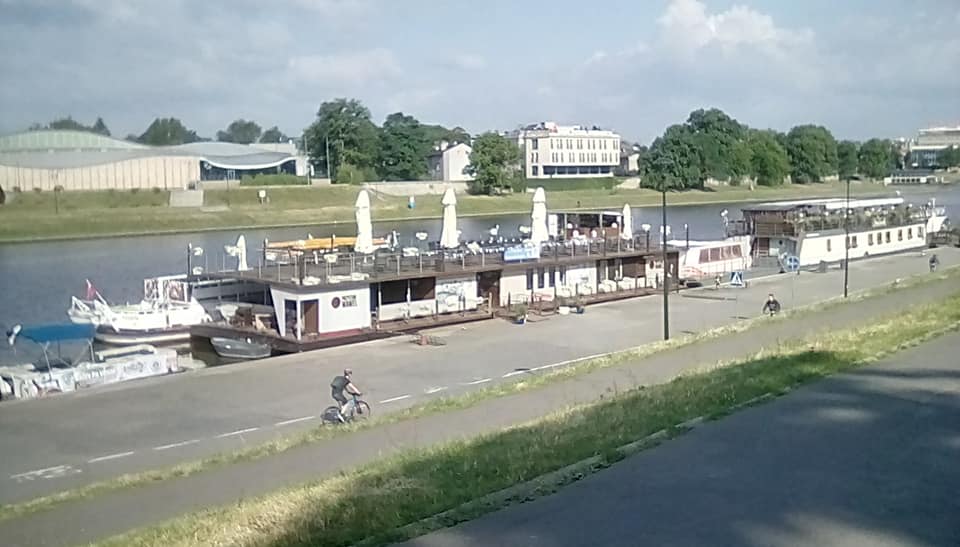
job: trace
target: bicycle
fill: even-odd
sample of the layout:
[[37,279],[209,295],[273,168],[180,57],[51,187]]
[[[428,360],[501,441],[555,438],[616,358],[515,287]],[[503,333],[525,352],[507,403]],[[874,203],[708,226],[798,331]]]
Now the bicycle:
[[348,423],[355,420],[362,420],[367,418],[371,415],[371,410],[368,403],[360,399],[358,395],[352,395],[352,399],[347,404],[343,414],[343,422],[339,420],[340,408],[338,405],[332,405],[324,409],[322,416],[322,423],[327,424],[331,424]]

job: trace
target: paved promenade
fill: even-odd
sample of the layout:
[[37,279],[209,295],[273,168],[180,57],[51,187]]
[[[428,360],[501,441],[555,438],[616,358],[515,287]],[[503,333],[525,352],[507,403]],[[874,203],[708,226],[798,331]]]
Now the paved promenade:
[[777,400],[704,425],[683,436],[639,454],[561,490],[557,494],[490,514],[471,522],[410,541],[404,547],[487,547],[688,546],[747,546],[782,547],[828,545],[841,547],[922,546],[960,546],[960,385],[959,334],[952,334],[894,356],[879,364],[813,384]]
[[938,301],[960,290],[954,278],[786,320],[765,322],[744,333],[708,340],[544,386],[539,389],[484,401],[467,408],[373,428],[327,441],[309,444],[264,459],[216,467],[192,476],[106,493],[12,520],[0,522],[0,536],[8,546],[57,546],[88,542],[209,507],[228,504],[320,478],[407,450],[500,430],[579,403],[591,402],[611,392],[669,381],[682,373],[723,360],[748,358],[766,346],[775,345],[780,341],[853,326],[913,305]]
[[[19,501],[122,474],[166,466],[257,443],[317,425],[319,412],[329,404],[329,380],[346,366],[355,369],[356,380],[377,413],[387,413],[438,396],[461,393],[496,382],[511,381],[528,371],[583,357],[641,345],[661,339],[661,297],[654,296],[589,307],[584,316],[555,316],[523,327],[496,320],[438,330],[432,333],[447,339],[444,347],[420,347],[402,338],[286,356],[31,401],[17,402],[0,406],[0,503]],[[736,317],[756,317],[768,292],[775,292],[787,309],[840,295],[843,273],[833,270],[823,274],[784,275],[752,282],[748,289],[694,290],[670,297],[671,327],[674,337],[703,331],[736,321]],[[926,258],[913,253],[851,264],[850,291],[874,287],[927,270]],[[960,263],[959,249],[938,249],[943,268]]]

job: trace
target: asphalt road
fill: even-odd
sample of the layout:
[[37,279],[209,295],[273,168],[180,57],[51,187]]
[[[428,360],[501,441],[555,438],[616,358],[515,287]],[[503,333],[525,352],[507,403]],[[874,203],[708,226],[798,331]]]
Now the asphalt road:
[[[506,381],[531,369],[648,343],[662,338],[660,296],[591,306],[585,316],[554,317],[520,327],[501,321],[489,321],[435,331],[448,342],[443,347],[420,347],[403,338],[275,358],[32,401],[0,405],[0,504],[19,501],[126,473],[170,465],[261,442],[317,424],[320,410],[328,404],[328,380],[346,366],[355,369],[356,379],[377,413],[391,412],[436,396],[460,393],[494,382]],[[737,316],[756,316],[768,292],[775,292],[787,309],[837,296],[841,287],[841,272],[834,270],[824,274],[809,273],[758,280],[746,289],[705,290],[688,294],[670,299],[672,334],[695,333],[736,321]],[[926,259],[912,253],[851,264],[850,285],[852,291],[888,284],[891,280],[927,271]],[[960,263],[960,250],[938,249],[943,267]]]
[[960,334],[953,334],[899,354],[885,362],[808,386],[780,399],[701,426],[687,434],[628,459],[545,498],[490,514],[473,521],[407,542],[404,547],[542,547],[670,545],[763,546],[831,545],[836,546],[960,546],[960,387]]

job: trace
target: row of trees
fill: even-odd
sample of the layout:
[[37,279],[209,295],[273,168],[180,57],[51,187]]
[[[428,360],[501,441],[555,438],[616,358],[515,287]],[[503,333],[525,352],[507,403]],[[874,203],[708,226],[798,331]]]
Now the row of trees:
[[[177,145],[212,140],[198,136],[197,131],[187,128],[178,118],[156,118],[141,135],[130,134],[126,137],[128,141],[157,146]],[[256,122],[243,119],[238,119],[216,134],[216,141],[244,144],[285,142],[289,139],[276,125],[264,131]],[[87,126],[69,116],[54,120],[46,124],[33,124],[28,130],[70,130],[90,132],[106,136],[112,135],[102,118],[98,117],[93,125]]]
[[428,158],[434,151],[434,146],[442,140],[451,143],[470,143],[470,135],[460,127],[449,129],[439,125],[424,124],[412,116],[399,112],[388,115],[379,128],[373,121],[369,109],[356,99],[339,98],[320,105],[316,119],[305,132],[305,145],[311,161],[320,166],[337,182],[347,183],[377,180],[420,180],[428,175]]
[[702,188],[706,181],[712,179],[738,184],[747,179],[762,185],[779,185],[789,180],[795,183],[819,182],[832,177],[849,178],[857,174],[872,178],[880,178],[895,168],[902,168],[904,159],[893,142],[883,139],[871,139],[861,144],[850,141],[838,142],[827,128],[817,125],[798,125],[786,133],[750,128],[717,109],[693,111],[684,123],[670,126],[643,154],[641,160],[641,174],[645,185],[652,187],[687,188]]

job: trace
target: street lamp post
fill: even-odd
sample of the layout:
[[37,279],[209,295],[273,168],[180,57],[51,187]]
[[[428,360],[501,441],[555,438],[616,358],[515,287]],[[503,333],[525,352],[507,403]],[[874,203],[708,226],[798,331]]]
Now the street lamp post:
[[684,225],[685,235],[685,246],[687,251],[689,251],[690,247],[689,226],[686,222]]
[[663,336],[664,340],[669,340],[669,306],[668,302],[669,294],[668,269],[667,260],[667,229],[666,194],[666,186],[664,183],[661,189],[662,197],[662,235],[661,239],[663,271]]
[[844,214],[845,251],[843,287],[843,297],[848,298],[849,274],[849,250],[850,246],[849,227],[850,201],[850,179],[849,176],[846,180],[846,200]]

